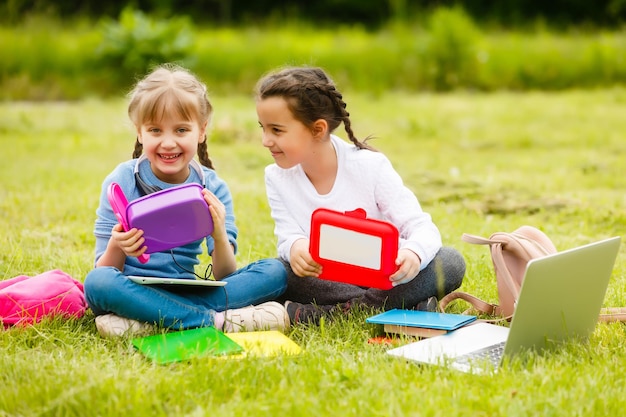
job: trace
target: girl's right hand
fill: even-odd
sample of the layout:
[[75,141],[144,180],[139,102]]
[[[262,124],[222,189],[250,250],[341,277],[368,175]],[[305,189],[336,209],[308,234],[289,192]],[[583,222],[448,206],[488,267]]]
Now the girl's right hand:
[[226,209],[224,205],[215,194],[214,194],[206,188],[202,190],[203,196],[208,205],[214,227],[211,235],[215,242],[223,242],[230,245],[226,229]]
[[112,234],[111,238],[115,243],[127,256],[138,257],[145,253],[147,249],[147,247],[143,245],[145,241],[143,230],[134,228],[128,231],[124,231],[121,224],[116,224],[112,230]]
[[290,264],[293,272],[300,277],[310,276],[317,277],[321,274],[321,265],[314,261],[309,252],[309,241],[306,239],[298,239],[292,246],[290,252]]

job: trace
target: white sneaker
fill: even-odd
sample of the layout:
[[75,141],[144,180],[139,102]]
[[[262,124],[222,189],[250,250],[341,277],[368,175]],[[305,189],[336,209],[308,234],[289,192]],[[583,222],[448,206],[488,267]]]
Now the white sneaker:
[[285,308],[282,304],[275,302],[267,302],[262,304],[236,309],[225,310],[225,320],[223,328],[225,333],[232,333],[249,331],[272,330],[276,330],[283,331],[289,327],[289,317]]
[[99,315],[95,319],[95,323],[99,334],[103,337],[110,337],[133,336],[147,335],[155,330],[154,326],[148,323],[142,322],[135,320],[118,316],[114,314]]

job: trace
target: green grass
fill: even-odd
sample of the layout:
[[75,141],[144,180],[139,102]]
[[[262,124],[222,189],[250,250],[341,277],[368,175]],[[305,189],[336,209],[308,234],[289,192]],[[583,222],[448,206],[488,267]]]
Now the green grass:
[[[276,415],[411,416],[423,415],[520,416],[602,416],[623,414],[626,358],[623,348],[624,324],[599,324],[589,344],[568,344],[561,351],[541,357],[530,355],[494,376],[471,376],[436,367],[423,367],[385,356],[384,347],[366,344],[369,337],[380,334],[377,327],[365,324],[363,312],[317,327],[294,327],[288,335],[306,350],[301,356],[231,361],[211,358],[159,367],[134,352],[128,340],[103,340],[97,335],[91,313],[76,321],[50,320],[35,326],[0,332],[0,416],[102,415],[272,416]],[[463,243],[459,237],[465,232],[487,236],[494,231],[510,231],[523,224],[539,226],[562,250],[623,233],[625,220],[626,91],[618,88],[593,91],[567,91],[562,93],[413,95],[394,93],[373,96],[345,92],[357,136],[376,135],[375,146],[384,151],[439,226],[446,245],[458,248],[469,265],[462,289],[495,303],[496,286],[487,249]],[[93,222],[102,179],[117,163],[130,157],[134,139],[123,100],[44,103],[7,102],[0,104],[0,141],[4,156],[0,172],[0,279],[58,268],[81,280],[93,265]],[[220,175],[231,185],[240,232],[239,264],[275,255],[273,228],[263,188],[263,167],[272,160],[261,146],[252,99],[244,96],[214,96],[215,111],[209,149]],[[626,249],[621,248],[604,306],[626,306]]]

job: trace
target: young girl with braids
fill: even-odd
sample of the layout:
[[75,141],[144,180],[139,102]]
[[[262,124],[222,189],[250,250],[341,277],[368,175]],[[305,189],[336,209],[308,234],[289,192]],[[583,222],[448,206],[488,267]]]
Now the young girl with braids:
[[[271,73],[257,83],[256,108],[262,135],[262,144],[270,151],[275,163],[265,168],[266,190],[278,240],[278,254],[288,268],[288,287],[280,299],[285,303],[291,322],[316,322],[324,315],[332,316],[334,311],[347,312],[354,306],[380,309],[413,308],[432,311],[436,309],[437,299],[459,287],[465,272],[464,258],[452,248],[443,247],[439,231],[427,213],[423,211],[415,195],[407,188],[386,157],[355,137],[343,97],[326,73],[320,68],[294,67]],[[394,286],[389,291],[318,279],[321,269],[309,253],[310,222],[313,211],[321,207],[343,212],[363,207],[370,218],[387,220],[399,228],[400,238],[396,263],[399,270],[389,277]],[[342,122],[351,144],[332,134]]]
[[[87,301],[96,316],[96,327],[102,336],[117,336],[149,331],[156,325],[174,329],[210,326],[229,332],[269,329],[283,329],[290,324],[283,304],[268,301],[277,298],[286,288],[286,271],[278,259],[264,259],[237,270],[236,259],[237,237],[232,198],[226,183],[218,177],[208,156],[206,131],[212,111],[205,85],[189,72],[181,67],[165,65],[156,69],[136,84],[130,95],[128,114],[136,128],[137,136],[132,159],[118,165],[104,180],[95,225],[95,268],[85,277],[84,288]],[[146,252],[142,230],[132,229],[126,232],[118,222],[107,199],[107,187],[113,182],[118,183],[129,201],[158,190],[186,183],[204,184],[203,194],[214,223],[214,229],[209,237],[169,251],[152,253],[148,262],[143,264],[136,258]],[[225,287],[164,287],[138,284],[128,279],[128,275],[186,278],[195,278],[194,267],[199,264],[198,257],[204,239],[211,259],[214,278],[229,282]],[[193,159],[196,152],[202,166]]]

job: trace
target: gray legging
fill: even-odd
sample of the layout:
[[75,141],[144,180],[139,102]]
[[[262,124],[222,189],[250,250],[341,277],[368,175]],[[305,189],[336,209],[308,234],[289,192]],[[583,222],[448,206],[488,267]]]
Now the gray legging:
[[289,264],[285,262],[288,277],[287,289],[279,299],[282,303],[287,300],[305,304],[314,303],[318,305],[334,305],[348,302],[352,305],[360,305],[388,310],[396,308],[413,308],[420,302],[425,300],[435,295],[438,299],[460,287],[465,273],[465,262],[463,256],[453,248],[447,247],[442,247],[435,257],[424,270],[420,271],[417,277],[408,283],[397,286],[389,290],[383,290],[372,288],[365,288],[349,284],[319,279],[314,277],[298,277],[292,270]]

